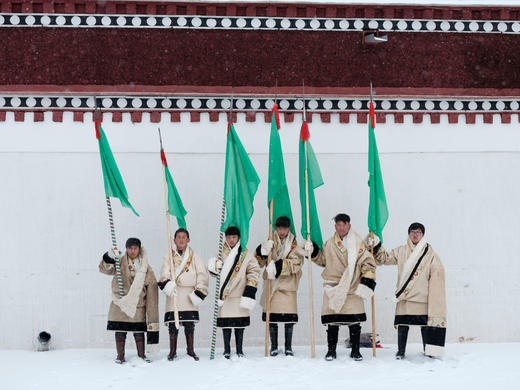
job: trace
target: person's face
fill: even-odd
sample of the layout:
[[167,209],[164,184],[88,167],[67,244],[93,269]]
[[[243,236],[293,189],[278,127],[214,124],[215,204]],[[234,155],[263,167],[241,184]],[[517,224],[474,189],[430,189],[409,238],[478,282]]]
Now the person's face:
[[226,235],[226,243],[227,243],[229,247],[233,248],[238,242],[240,238],[238,235]]
[[351,224],[347,222],[346,223],[342,221],[339,221],[335,223],[335,228],[336,232],[342,240],[346,236],[350,230]]
[[423,237],[423,234],[421,230],[420,229],[410,230],[409,235],[410,239],[415,246]]
[[290,227],[275,227],[275,231],[276,231],[280,239],[284,239],[288,236],[290,229]]
[[132,259],[134,259],[138,257],[140,250],[140,249],[138,245],[132,245],[126,249],[128,256]]
[[183,252],[187,247],[190,240],[188,236],[185,232],[178,232],[174,239],[175,246],[176,244],[177,251]]

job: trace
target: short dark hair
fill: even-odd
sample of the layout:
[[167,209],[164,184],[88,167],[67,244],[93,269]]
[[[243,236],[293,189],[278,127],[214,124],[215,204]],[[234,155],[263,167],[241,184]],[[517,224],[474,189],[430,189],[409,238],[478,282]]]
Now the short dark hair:
[[141,242],[138,238],[134,238],[132,237],[127,239],[125,247],[127,248],[131,248],[130,247],[135,245],[141,248]]
[[340,221],[346,223],[350,223],[350,217],[349,215],[342,213],[338,213],[334,218],[335,223],[340,222]]
[[423,236],[425,232],[425,228],[424,225],[418,222],[415,222],[411,224],[408,229],[408,234],[413,230],[415,230],[420,229],[420,231],[421,229]]
[[184,228],[180,228],[176,230],[174,234],[174,238],[178,237],[177,236],[177,234],[182,233],[186,233],[188,239],[190,237],[189,234],[189,232]]
[[237,227],[233,226],[231,226],[226,229],[225,234],[226,236],[235,235],[239,236],[240,238],[240,231]]
[[281,216],[276,220],[275,227],[279,227],[290,228],[291,226],[291,219],[285,216]]

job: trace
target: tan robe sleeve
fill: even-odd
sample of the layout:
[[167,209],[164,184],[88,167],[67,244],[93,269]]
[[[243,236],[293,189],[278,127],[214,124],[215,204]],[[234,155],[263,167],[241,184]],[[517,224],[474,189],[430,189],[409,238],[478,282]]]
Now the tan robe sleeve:
[[171,281],[171,263],[170,259],[168,255],[163,256],[163,262],[161,267],[160,276],[160,281],[163,282],[170,278]]
[[246,270],[246,278],[247,280],[246,285],[251,286],[257,288],[258,286],[259,277],[261,268],[260,267],[256,258],[252,256],[250,261],[248,262]]
[[381,247],[375,256],[375,261],[378,266],[383,265],[396,265],[398,264],[398,260],[397,251],[398,250],[394,249],[389,253],[383,248],[385,247]]
[[102,259],[99,265],[99,271],[104,274],[109,275],[115,275],[116,273],[115,268],[115,264],[109,264],[107,263]]
[[326,248],[327,244],[328,246],[328,241],[324,243],[321,249],[315,257],[310,260],[320,267],[325,267],[326,265],[326,260],[324,255]]
[[281,276],[285,276],[293,274],[300,272],[304,262],[304,258],[300,256],[296,253],[296,241],[294,241],[294,246],[287,256],[283,261]]
[[145,279],[146,299],[146,315],[148,328],[146,329],[149,331],[159,331],[159,327],[158,294],[158,286],[156,278],[152,269],[149,265],[148,267],[147,274]]
[[446,299],[445,276],[445,270],[438,256],[434,255],[430,269],[430,275],[428,289],[428,326],[441,327],[446,327]]
[[209,275],[205,265],[202,260],[198,255],[194,254],[193,257],[193,262],[196,274],[196,284],[195,289],[201,292],[206,295],[208,294],[209,279]]
[[371,253],[367,250],[365,250],[361,257],[358,261],[358,263],[360,267],[361,277],[365,278],[374,279],[375,281],[376,262],[374,258]]

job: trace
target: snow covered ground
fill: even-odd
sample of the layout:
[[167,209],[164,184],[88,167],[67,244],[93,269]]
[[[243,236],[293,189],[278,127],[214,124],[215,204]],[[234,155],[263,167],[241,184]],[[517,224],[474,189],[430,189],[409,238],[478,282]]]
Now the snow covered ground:
[[168,362],[165,357],[167,351],[161,351],[149,365],[136,357],[133,342],[127,343],[127,363],[121,366],[114,364],[115,349],[75,349],[38,352],[15,350],[0,350],[0,370],[2,389],[116,389],[120,388],[125,390],[170,388],[181,389],[265,389],[271,386],[282,390],[309,388],[316,389],[332,389],[349,388],[362,390],[380,388],[386,390],[412,388],[421,389],[511,389],[517,386],[520,379],[518,367],[518,350],[520,343],[494,344],[478,344],[468,343],[447,345],[445,358],[441,360],[433,360],[422,355],[422,344],[409,344],[407,352],[407,360],[399,361],[394,360],[395,344],[378,350],[378,357],[374,359],[369,349],[361,349],[366,360],[354,363],[348,356],[350,351],[338,344],[338,361],[324,362],[325,346],[317,346],[317,359],[309,359],[309,347],[295,347],[296,356],[292,358],[281,356],[270,358],[263,358],[263,348],[255,347],[245,349],[246,358],[226,360],[221,356],[221,349],[214,361],[209,361],[209,350],[197,349],[201,359],[198,363],[185,355],[183,345],[179,348],[180,358],[173,362]]

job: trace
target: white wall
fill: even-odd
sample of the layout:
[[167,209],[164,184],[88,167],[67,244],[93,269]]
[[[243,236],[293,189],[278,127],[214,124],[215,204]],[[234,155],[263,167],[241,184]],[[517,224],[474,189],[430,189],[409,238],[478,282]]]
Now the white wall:
[[[0,348],[31,348],[34,337],[41,330],[49,330],[55,338],[55,347],[113,347],[113,336],[104,329],[110,296],[110,278],[97,272],[100,255],[111,246],[97,145],[89,114],[85,123],[73,123],[71,114],[65,113],[63,123],[53,123],[49,112],[44,122],[33,123],[30,113],[26,122],[15,122],[11,112],[0,124],[0,236],[4,244],[0,266]],[[448,341],[456,341],[460,337],[475,337],[477,341],[519,341],[520,260],[516,250],[519,235],[520,161],[520,134],[516,115],[510,125],[501,124],[496,116],[494,125],[484,125],[479,117],[474,125],[449,125],[443,116],[440,125],[429,125],[427,115],[423,124],[412,124],[411,117],[405,117],[405,124],[394,124],[390,115],[387,122],[376,127],[390,216],[384,232],[385,246],[390,248],[405,243],[407,226],[415,220],[426,224],[429,241],[440,256],[447,270],[448,317]],[[166,116],[160,125],[170,167],[188,213],[187,221],[192,237],[192,247],[206,260],[216,251],[222,194],[226,127],[224,115],[219,123],[212,123],[203,113],[200,123],[190,123],[188,115],[183,114],[181,123],[170,123]],[[139,236],[149,253],[152,266],[157,273],[167,247],[160,159],[158,152],[157,124],[150,124],[145,113],[142,123],[132,124],[125,114],[122,123],[112,123],[108,114],[103,124],[123,176],[132,203],[142,216],[136,217],[115,199],[113,203],[118,240],[121,247],[128,236]],[[329,125],[316,121],[310,124],[311,140],[319,159],[325,184],[316,192],[324,239],[333,233],[332,217],[340,211],[351,214],[354,229],[365,236],[368,201],[367,172],[367,125],[339,124],[337,115]],[[256,199],[249,246],[251,250],[267,236],[266,180],[269,127],[260,115],[256,123],[248,123],[240,114],[236,128],[262,180]],[[377,330],[384,344],[394,342],[392,294],[396,278],[395,267],[379,268],[376,293]],[[295,220],[300,231],[297,149],[300,117],[292,123],[282,123],[281,137]],[[308,344],[308,294],[306,266],[299,295],[300,321],[295,332],[295,344]],[[200,348],[209,346],[213,302],[209,298],[201,310],[202,321],[197,327],[196,341]],[[322,296],[320,270],[313,265],[314,295],[317,343],[325,343],[325,331],[319,322]],[[256,307],[252,316],[253,325],[246,330],[247,345],[262,344],[264,331],[260,318],[260,308]],[[161,345],[167,346],[167,328],[161,327]],[[164,313],[164,301],[161,293],[160,314]]]

